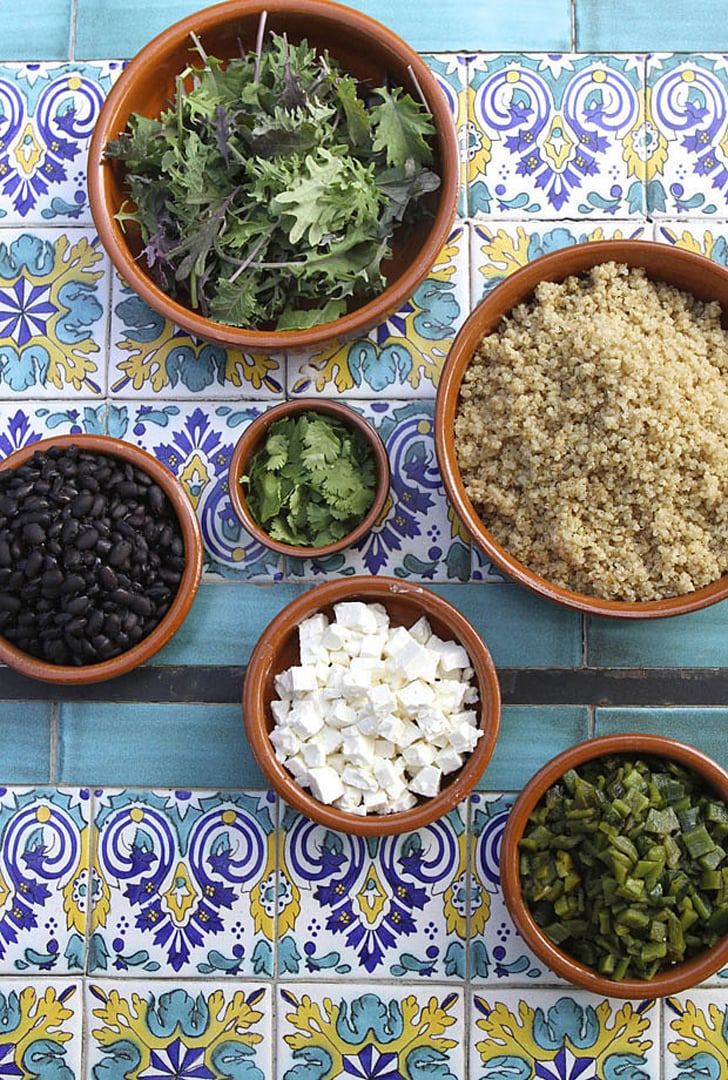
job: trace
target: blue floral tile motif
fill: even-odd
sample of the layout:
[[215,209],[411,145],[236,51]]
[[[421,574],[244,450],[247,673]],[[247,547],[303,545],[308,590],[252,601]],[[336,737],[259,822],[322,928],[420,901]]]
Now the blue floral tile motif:
[[449,104],[454,117],[461,150],[461,187],[459,203],[459,214],[464,217],[467,213],[466,186],[467,112],[467,102],[468,58],[460,54],[441,54],[423,55],[424,60],[433,72]]
[[340,982],[303,993],[297,988],[280,988],[278,992],[278,1056],[280,1080],[338,1080],[345,1077],[379,1080],[416,1080],[429,1076],[450,1080],[465,1076],[463,1040],[463,1001],[460,991],[426,989],[419,993],[395,986],[370,989],[364,984],[345,984]]
[[403,307],[364,337],[324,347],[309,353],[294,352],[288,353],[288,390],[291,397],[319,394],[358,398],[375,397],[381,394],[390,399],[434,398],[445,357],[456,333],[469,311],[467,233],[463,222],[457,222],[429,275]]
[[105,434],[107,429],[107,407],[103,405],[77,407],[72,403],[59,402],[42,405],[36,403],[20,406],[15,402],[4,402],[0,399],[0,459],[4,458],[17,449],[45,438],[61,434]]
[[618,1002],[614,999],[601,999],[584,992],[563,993],[530,989],[527,996],[521,991],[502,990],[497,996],[474,994],[472,1014],[474,1021],[470,1037],[470,1075],[473,1080],[498,1080],[503,1077],[538,1077],[546,1080],[594,1080],[598,1077],[608,1078],[624,1077],[633,1080],[647,1080],[660,1075],[659,1040],[659,1021],[653,1001]]
[[41,222],[90,224],[91,220],[86,183],[86,161],[89,141],[106,94],[123,67],[119,61],[81,65],[24,63],[0,65],[0,220],[3,224]]
[[703,255],[724,266],[728,266],[728,223],[714,220],[708,222],[698,219],[690,220],[663,220],[655,225],[655,239],[664,243]]
[[548,54],[499,54],[473,57],[469,70],[467,143],[468,209],[473,217],[566,218],[624,216],[644,213],[644,57]]
[[0,1036],[0,1059],[3,1075],[9,1077],[36,1077],[40,1080],[80,1077],[82,1056],[82,996],[80,980],[32,979],[4,979],[0,985],[0,1014],[2,1029]]
[[114,273],[112,284],[109,386],[111,395],[128,396],[132,393],[140,399],[194,399],[204,394],[206,398],[271,398],[282,397],[285,378],[285,361],[284,357],[242,352],[194,338],[152,309]]
[[728,147],[725,140],[726,119],[728,115],[728,69],[725,55],[656,54],[647,59],[647,123],[650,134],[646,158],[647,210],[654,217],[725,217],[728,212]]
[[367,838],[330,831],[288,809],[281,824],[284,835],[279,893],[279,974],[308,980],[338,976],[392,978],[404,981],[449,977],[464,978],[464,946],[467,935],[466,894],[467,850],[464,819],[459,808],[431,826],[404,836]]
[[85,941],[90,888],[88,859],[90,824],[89,793],[85,790],[0,788],[0,974],[24,973],[26,977],[65,974],[82,971],[85,963]]
[[103,336],[107,262],[93,232],[79,229],[21,231],[7,228],[0,237],[0,397],[98,397],[105,392],[105,370],[98,338]]
[[88,984],[86,1006],[88,1076],[96,1080],[133,1075],[138,1080],[206,1080],[234,1076],[244,1080],[265,1080],[272,1076],[271,992],[258,982],[217,984],[207,982],[183,983],[170,980],[121,983],[99,980]]
[[95,891],[87,971],[129,975],[227,976],[272,975],[273,967],[276,855],[275,800],[267,794],[174,791],[157,793],[122,791],[97,794],[93,858]]
[[708,1080],[722,1078],[725,1074],[728,1057],[728,999],[724,991],[708,990],[697,988],[685,994],[665,999],[665,1055],[666,1075],[684,1080],[697,1080],[704,1077]]

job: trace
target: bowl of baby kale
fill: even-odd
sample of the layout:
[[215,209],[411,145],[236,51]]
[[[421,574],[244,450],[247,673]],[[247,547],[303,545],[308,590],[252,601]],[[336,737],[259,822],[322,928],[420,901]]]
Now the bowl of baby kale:
[[249,745],[266,779],[284,802],[317,823],[340,832],[368,836],[396,835],[428,826],[462,802],[480,780],[493,754],[500,723],[500,694],[498,678],[488,648],[473,626],[454,606],[433,591],[411,582],[387,577],[357,576],[318,584],[288,604],[269,624],[251,653],[243,687],[243,718]]
[[151,40],[125,68],[102,107],[90,145],[88,169],[90,206],[101,242],[123,279],[155,310],[196,337],[238,349],[258,352],[308,347],[362,333],[402,306],[425,278],[446,241],[455,217],[460,173],[455,121],[446,97],[425,61],[387,27],[359,12],[328,0],[273,1],[227,0],[186,17]]
[[455,511],[479,548],[494,565],[535,593],[588,614],[625,618],[665,617],[698,610],[728,597],[728,273],[724,266],[691,251],[651,241],[607,240],[574,245],[538,258],[507,277],[477,305],[459,332],[445,362],[436,400],[435,441],[443,482]]
[[522,937],[534,953],[554,973],[584,989],[607,996],[642,999],[677,994],[705,980],[728,963],[728,771],[695,747],[663,736],[627,733],[596,737],[563,751],[536,773],[519,794],[508,817],[501,844],[500,869],[505,903]]
[[31,678],[61,684],[91,683],[120,676],[152,657],[176,633],[192,606],[201,579],[203,546],[199,523],[185,490],[173,474],[152,455],[130,443],[109,436],[79,434],[53,437],[27,444],[0,462],[0,661]]

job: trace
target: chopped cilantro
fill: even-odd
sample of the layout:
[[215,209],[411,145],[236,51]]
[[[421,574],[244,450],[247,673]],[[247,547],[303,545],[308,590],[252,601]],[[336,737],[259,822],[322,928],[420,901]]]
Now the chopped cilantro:
[[214,321],[236,326],[300,329],[334,320],[346,312],[349,298],[366,299],[385,288],[381,262],[391,254],[391,238],[403,220],[421,213],[421,197],[439,186],[439,178],[429,167],[433,157],[427,139],[434,129],[429,111],[399,87],[362,89],[327,53],[319,54],[304,41],[297,45],[274,33],[255,50],[225,62],[207,55],[193,37],[204,66],[189,69],[178,78],[175,101],[156,119],[132,113],[126,131],[106,145],[106,156],[124,162],[128,197],[116,219],[138,223],[144,244],[143,256],[157,285],[165,292]]
[[366,515],[373,503],[376,483],[375,457],[372,448],[360,431],[336,418],[306,410],[295,416],[279,418],[270,425],[263,447],[253,455],[246,473],[239,479],[246,489],[247,505],[255,521],[275,540],[292,545],[317,548],[337,541],[353,530]]

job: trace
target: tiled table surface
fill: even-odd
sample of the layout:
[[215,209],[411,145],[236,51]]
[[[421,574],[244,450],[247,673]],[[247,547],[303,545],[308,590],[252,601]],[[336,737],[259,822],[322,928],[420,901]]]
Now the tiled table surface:
[[[310,356],[246,356],[201,345],[156,319],[115,277],[95,237],[85,188],[85,153],[96,114],[125,57],[198,3],[47,0],[25,5],[2,0],[0,87],[0,455],[49,432],[109,432],[149,448],[182,479],[197,509],[206,541],[206,574],[200,596],[180,633],[152,664],[126,679],[63,693],[0,669],[0,1070],[9,1076],[320,1080],[346,1077],[475,1079],[571,1077],[636,1080],[728,1076],[728,973],[666,1002],[602,1000],[561,985],[523,948],[503,907],[498,880],[498,844],[513,793],[554,752],[594,733],[630,729],[666,732],[698,745],[728,765],[728,605],[651,625],[587,620],[530,596],[485,565],[449,512],[433,455],[432,413],[440,368],[455,331],[478,299],[509,271],[550,248],[606,236],[649,237],[728,261],[728,57],[728,24],[720,4],[660,5],[554,0],[418,4],[373,2],[355,5],[387,22],[428,57],[456,114],[463,150],[463,194],[458,222],[429,280],[403,311],[365,340]],[[372,844],[314,827],[271,799],[244,743],[239,702],[246,658],[268,621],[292,596],[323,578],[358,572],[387,573],[422,582],[452,599],[480,629],[500,670],[505,705],[499,746],[477,794],[429,831]],[[235,523],[226,492],[226,468],[234,442],[252,416],[284,395],[341,395],[363,411],[387,442],[394,470],[390,505],[364,545],[326,563],[288,563],[255,547]]]

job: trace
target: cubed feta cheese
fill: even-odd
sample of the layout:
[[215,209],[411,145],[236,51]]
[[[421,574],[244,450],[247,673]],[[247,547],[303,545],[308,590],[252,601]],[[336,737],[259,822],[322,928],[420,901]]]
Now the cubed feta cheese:
[[436,752],[434,747],[425,741],[421,739],[402,749],[402,758],[410,768],[418,768],[430,765],[434,760]]
[[341,748],[346,759],[354,765],[370,765],[374,759],[375,740],[371,737],[363,734],[357,729],[350,727],[343,730]]
[[317,800],[325,804],[331,804],[343,795],[344,787],[342,780],[337,771],[329,766],[325,765],[318,768],[312,768],[309,773],[309,785],[312,793]]
[[436,755],[433,763],[442,771],[443,775],[447,775],[461,768],[464,760],[463,756],[459,753],[451,746],[446,746],[438,751]]
[[300,751],[302,743],[295,731],[289,727],[276,727],[270,733],[269,738],[274,747],[286,756],[292,756],[296,754]]
[[441,770],[434,765],[429,764],[418,770],[409,782],[409,792],[427,797],[432,797],[439,794],[442,776]]
[[376,615],[367,603],[359,601],[345,601],[334,605],[334,619],[339,625],[367,632],[375,631],[378,627],[378,621]]
[[317,689],[318,684],[315,669],[309,665],[297,665],[290,668],[291,688],[294,695]]
[[375,791],[379,786],[371,770],[366,767],[361,767],[351,764],[347,764],[342,773],[341,778],[344,784],[357,788],[362,791]]

